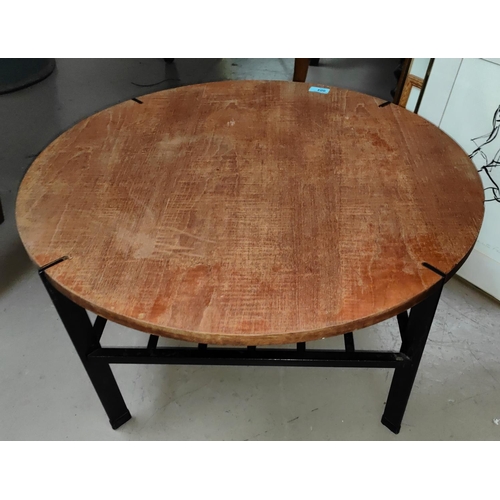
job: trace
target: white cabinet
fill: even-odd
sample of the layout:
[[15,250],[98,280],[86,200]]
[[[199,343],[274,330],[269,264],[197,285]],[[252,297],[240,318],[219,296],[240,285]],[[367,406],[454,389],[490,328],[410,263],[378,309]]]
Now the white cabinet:
[[[497,125],[500,132],[500,118],[496,126],[495,114],[500,105],[500,59],[435,59],[431,74],[418,113],[439,127],[450,136],[470,155],[479,145],[486,141]],[[468,260],[461,269],[458,274],[494,297],[500,300],[500,203],[493,201],[485,203],[486,210],[483,225],[475,247]],[[476,153],[472,160],[479,169],[492,160],[496,153],[500,151],[500,134],[493,133],[491,142],[483,146],[480,152]],[[492,198],[492,182],[485,173],[481,171],[481,178],[486,189],[486,198]],[[500,166],[491,169],[491,176],[500,186]],[[481,139],[472,140],[481,136],[486,136]]]

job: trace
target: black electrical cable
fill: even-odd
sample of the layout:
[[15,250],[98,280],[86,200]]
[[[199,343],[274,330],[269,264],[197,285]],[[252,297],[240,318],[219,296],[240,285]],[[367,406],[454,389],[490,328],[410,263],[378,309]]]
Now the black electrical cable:
[[179,81],[179,79],[177,78],[168,78],[161,81],[155,83],[149,84],[140,84],[133,82],[130,83],[133,85],[139,87],[153,87],[161,84],[166,82],[173,81]]
[[[481,151],[482,147],[491,142],[497,137],[500,127],[500,105],[494,113],[492,121],[492,127],[493,127],[492,131],[488,134],[482,135],[471,140],[478,146],[469,156],[471,159],[477,152]],[[483,142],[479,147],[476,140],[486,138],[487,138],[485,142]]]
[[[493,201],[500,202],[500,188],[491,175],[492,169],[500,165],[500,149],[496,152],[491,161],[489,161],[487,156],[482,149],[484,146],[492,142],[497,138],[500,128],[500,106],[498,106],[493,115],[492,124],[492,129],[490,133],[471,139],[477,147],[468,157],[472,159],[478,153],[483,157],[485,164],[477,172],[485,172],[489,180],[494,185],[484,188],[485,196],[487,191],[493,197],[489,199],[485,199],[485,202],[489,202]],[[487,139],[479,145],[477,142],[480,139]]]

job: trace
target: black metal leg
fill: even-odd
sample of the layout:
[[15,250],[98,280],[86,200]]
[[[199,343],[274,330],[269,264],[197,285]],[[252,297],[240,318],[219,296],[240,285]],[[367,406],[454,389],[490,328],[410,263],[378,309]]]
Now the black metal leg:
[[412,308],[408,320],[403,337],[401,352],[410,358],[410,363],[398,366],[395,370],[382,420],[383,424],[396,434],[400,432],[401,424],[414,382],[439,300],[445,279],[443,278],[436,287],[435,291],[426,299]]
[[4,221],[4,217],[1,201],[0,199],[0,223],[1,225]]
[[394,433],[399,433],[403,416],[407,405],[446,277],[441,271],[424,262],[424,266],[442,276],[429,297],[412,308],[409,317],[406,311],[397,316],[402,338],[401,351],[381,351],[355,350],[352,331],[344,335],[345,350],[306,350],[306,342],[299,342],[296,349],[256,349],[256,345],[245,348],[208,348],[207,344],[199,344],[197,348],[185,347],[157,347],[159,337],[151,335],[146,348],[101,347],[99,341],[107,320],[99,316],[93,326],[86,310],[73,302],[57,290],[46,277],[45,270],[69,258],[64,256],[39,269],[40,276],[68,333],[114,429],[119,427],[131,418],[110,367],[110,363],[124,363],[259,366],[299,366],[395,368],[382,423]]
[[147,346],[148,349],[155,349],[157,346],[158,345],[159,337],[155,335],[150,335]]
[[407,311],[405,311],[397,315],[397,319],[400,333],[402,341],[404,341],[405,337],[406,330],[408,323],[408,315]]
[[88,359],[88,354],[100,346],[96,333],[85,309],[76,304],[56,290],[48,280],[44,272],[40,270],[40,276],[47,290],[79,356],[103,406],[108,416],[112,428],[116,429],[131,418],[130,413],[126,406],[110,367],[108,363],[96,362]]
[[345,333],[344,336],[345,350],[348,352],[354,352],[355,348],[353,334],[352,332]]

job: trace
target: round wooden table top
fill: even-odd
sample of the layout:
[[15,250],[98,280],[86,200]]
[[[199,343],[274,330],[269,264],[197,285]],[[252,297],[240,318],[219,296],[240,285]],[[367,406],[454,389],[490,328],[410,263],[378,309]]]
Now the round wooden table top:
[[450,276],[459,268],[475,243],[483,218],[483,186],[475,167],[464,151],[442,131],[420,117],[394,105],[379,107],[382,100],[355,92],[333,88],[326,94],[309,92],[310,84],[272,81],[230,81],[189,86],[155,93],[116,105],[83,120],[50,144],[33,163],[20,186],[16,211],[19,232],[30,257],[39,267],[63,256],[71,257],[46,271],[50,280],[61,292],[85,308],[121,324],[150,333],[194,342],[234,345],[283,344],[313,340],[362,328],[398,314],[426,298],[441,277],[423,265],[424,261]]

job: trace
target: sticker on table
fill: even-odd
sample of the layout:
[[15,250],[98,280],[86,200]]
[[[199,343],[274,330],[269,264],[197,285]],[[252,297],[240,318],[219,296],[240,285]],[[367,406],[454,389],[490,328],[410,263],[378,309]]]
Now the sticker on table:
[[330,90],[329,88],[324,88],[313,86],[309,88],[309,92],[315,92],[324,94],[328,94]]

